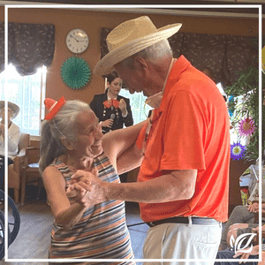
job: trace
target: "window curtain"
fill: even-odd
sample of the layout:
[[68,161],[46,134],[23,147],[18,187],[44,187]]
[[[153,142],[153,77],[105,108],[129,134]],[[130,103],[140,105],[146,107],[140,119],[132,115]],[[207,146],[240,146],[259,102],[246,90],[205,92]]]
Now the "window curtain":
[[[181,55],[184,55],[196,68],[200,70],[204,67],[210,67],[213,71],[214,77],[216,82],[221,82],[225,86],[231,85],[238,77],[238,72],[247,69],[248,66],[252,65],[258,68],[258,38],[256,37],[233,36],[227,35],[201,34],[188,33],[178,32],[168,39],[171,46],[175,59]],[[101,44],[101,57],[105,56],[108,52],[106,41],[106,38],[111,29],[107,28],[102,28],[101,33],[100,46]]]
[[[20,75],[30,75],[36,73],[37,68],[43,66],[49,66],[52,62],[54,54],[55,44],[55,26],[50,24],[28,24],[16,23],[8,22],[8,63],[12,63],[16,68]],[[0,23],[0,71],[1,73],[4,69],[4,23]]]
[[228,35],[226,38],[227,47],[226,56],[226,69],[230,83],[232,83],[237,80],[239,71],[244,71],[247,67],[252,66],[258,68],[258,38],[238,36],[234,36]]

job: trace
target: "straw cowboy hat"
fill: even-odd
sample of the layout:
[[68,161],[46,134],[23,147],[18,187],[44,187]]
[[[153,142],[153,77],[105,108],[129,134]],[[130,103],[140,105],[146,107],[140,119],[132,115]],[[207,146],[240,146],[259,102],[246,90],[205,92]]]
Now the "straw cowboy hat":
[[[11,108],[13,112],[13,116],[12,117],[13,119],[18,115],[20,110],[19,106],[14,103],[13,103],[9,101],[8,102],[8,108]],[[0,101],[0,110],[5,107],[5,101],[1,100],[3,101]]]
[[107,37],[106,40],[108,47],[109,53],[104,56],[96,65],[94,69],[95,74],[105,75],[115,70],[113,66],[118,63],[131,56],[160,41],[161,41],[170,37],[177,32],[181,28],[182,24],[178,23],[170,25],[157,29],[149,17],[143,16],[135,19],[129,20],[121,24],[112,30]]

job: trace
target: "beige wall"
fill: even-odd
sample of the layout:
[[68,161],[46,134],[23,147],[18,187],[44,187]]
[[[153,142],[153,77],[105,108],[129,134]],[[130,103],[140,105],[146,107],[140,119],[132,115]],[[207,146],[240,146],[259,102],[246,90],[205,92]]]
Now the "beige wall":
[[[47,87],[46,96],[57,99],[64,95],[66,99],[80,99],[90,103],[94,95],[104,91],[104,83],[103,78],[92,74],[91,80],[87,86],[80,90],[72,90],[65,85],[62,80],[60,74],[60,70],[63,63],[67,58],[73,55],[67,48],[65,44],[65,38],[68,32],[74,28],[81,28],[87,32],[90,40],[90,44],[88,50],[79,55],[86,60],[90,66],[92,70],[100,57],[100,34],[102,26],[111,28],[128,19],[140,16],[137,14],[104,12],[72,10],[66,9],[49,9],[39,8],[37,9],[9,9],[9,22],[34,23],[51,23],[55,25],[56,35],[55,33],[56,43],[54,58],[52,64],[48,69],[47,78]],[[183,23],[181,30],[183,32],[218,34],[226,34],[247,36],[254,35],[258,35],[258,20],[250,19],[228,18],[201,17],[162,15],[149,15],[157,27],[173,23]],[[3,21],[3,7],[0,7],[0,21]]]

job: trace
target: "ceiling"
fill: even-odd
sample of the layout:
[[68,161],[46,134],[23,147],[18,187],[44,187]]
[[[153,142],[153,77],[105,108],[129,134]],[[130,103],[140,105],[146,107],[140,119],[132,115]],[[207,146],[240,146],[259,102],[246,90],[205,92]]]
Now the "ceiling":
[[[126,0],[126,5],[127,4],[129,3],[134,4],[185,4],[195,4],[193,5],[202,4],[219,4],[217,5],[224,4],[242,4],[265,4],[265,0],[171,0],[167,1],[161,0]],[[124,0],[36,0],[18,1],[7,0],[1,2],[10,2],[10,3],[14,2],[14,3],[18,2],[23,3],[27,2],[34,3],[51,3],[72,4],[114,4],[112,5],[119,4],[124,4],[125,2]]]
[[[17,4],[21,5],[38,4],[50,4],[54,5],[59,4],[63,4],[73,5],[76,7],[80,5],[102,5],[103,9],[105,7],[103,5],[110,5],[114,9],[109,11],[117,12],[121,11],[120,6],[116,5],[123,5],[123,8],[127,6],[128,4],[133,5],[138,5],[134,8],[128,9],[121,9],[125,12],[136,12],[136,10],[136,8],[141,8],[145,4],[145,8],[149,8],[149,11],[158,14],[169,14],[173,15],[176,14],[181,15],[181,13],[188,15],[213,16],[245,17],[258,17],[258,8],[247,8],[248,5],[262,6],[262,14],[265,19],[265,0],[126,0],[126,5],[124,4],[125,0],[37,0],[15,1],[7,0],[5,1],[1,0],[0,5],[10,5]],[[211,6],[211,9],[205,7],[205,5]],[[155,8],[154,10],[154,5],[162,5]],[[137,9],[138,13],[140,9]],[[196,8],[193,6],[196,5]]]

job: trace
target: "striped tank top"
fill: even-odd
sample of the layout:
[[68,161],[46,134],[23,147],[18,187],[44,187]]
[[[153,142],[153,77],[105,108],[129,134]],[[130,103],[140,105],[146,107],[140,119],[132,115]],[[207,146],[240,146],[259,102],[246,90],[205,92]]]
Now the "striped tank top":
[[[69,231],[62,229],[64,228],[54,222],[53,225],[51,235],[51,244],[49,252],[49,258],[67,259],[133,259],[134,257],[131,245],[130,235],[126,225],[125,214],[125,205],[124,201],[113,200],[101,203],[88,208],[84,213],[81,219]],[[98,177],[102,180],[108,182],[120,182],[119,176],[117,174],[106,155],[103,152],[101,155],[94,159],[94,166],[98,172]],[[57,159],[53,162],[52,166],[54,166],[60,171],[64,178],[66,183],[65,190],[68,187],[70,179],[74,172],[66,165]],[[133,261],[121,261],[119,262],[100,262],[100,264],[137,264]],[[88,260],[88,262],[79,262],[76,264],[93,264]]]

